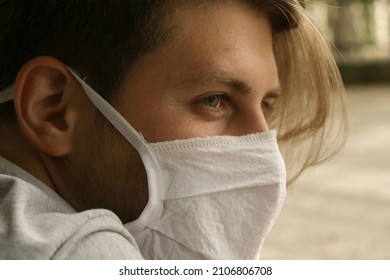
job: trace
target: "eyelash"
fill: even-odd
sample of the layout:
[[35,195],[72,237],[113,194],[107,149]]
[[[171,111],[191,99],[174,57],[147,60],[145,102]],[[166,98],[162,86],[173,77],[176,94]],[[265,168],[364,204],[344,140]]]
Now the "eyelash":
[[[205,109],[212,113],[218,113],[223,112],[227,104],[228,106],[230,101],[230,100],[228,95],[224,93],[219,93],[221,94],[214,94],[203,97],[202,97],[198,100],[198,104],[204,108]],[[263,100],[261,103],[261,108],[265,117],[269,117],[273,110],[275,105],[274,103],[276,103],[274,101],[268,102]],[[208,98],[212,98],[210,97],[215,97],[219,98],[218,106],[216,107],[208,106],[204,103]]]
[[[228,102],[228,97],[226,94],[222,93],[220,94],[214,94],[210,95],[200,98],[198,102],[199,104],[200,105],[206,109],[211,111],[216,112],[220,111],[225,104],[222,102]],[[208,98],[209,99],[213,97],[217,97],[219,99],[218,101],[218,105],[215,107],[209,106],[205,104],[205,102]]]

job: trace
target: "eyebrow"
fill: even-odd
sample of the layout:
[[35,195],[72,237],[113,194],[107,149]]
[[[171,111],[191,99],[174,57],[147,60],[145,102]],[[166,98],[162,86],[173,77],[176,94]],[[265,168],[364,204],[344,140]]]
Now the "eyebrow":
[[[196,77],[185,80],[183,84],[182,82],[180,87],[184,85],[193,87],[202,86],[218,85],[222,84],[232,89],[236,92],[246,95],[252,92],[252,89],[247,83],[224,72],[209,72]],[[266,92],[264,98],[278,98],[281,94],[282,91],[279,85],[274,88]]]

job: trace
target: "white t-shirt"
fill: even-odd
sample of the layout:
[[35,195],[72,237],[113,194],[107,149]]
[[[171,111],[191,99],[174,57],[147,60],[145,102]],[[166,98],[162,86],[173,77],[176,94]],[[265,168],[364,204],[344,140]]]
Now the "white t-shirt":
[[102,209],[95,209],[81,212],[77,212],[55,192],[28,173],[0,156],[0,259],[143,259],[143,258],[133,237],[124,227],[120,220],[113,212]]

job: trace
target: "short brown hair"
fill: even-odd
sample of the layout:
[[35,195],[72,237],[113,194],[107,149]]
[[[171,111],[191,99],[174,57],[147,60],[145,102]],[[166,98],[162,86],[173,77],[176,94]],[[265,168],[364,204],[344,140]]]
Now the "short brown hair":
[[[110,99],[119,89],[126,75],[135,61],[147,53],[159,47],[174,37],[176,27],[167,21],[172,7],[191,0],[112,0],[108,1],[100,0],[36,0],[32,1],[10,0],[0,0],[0,90],[12,85],[20,68],[32,58],[43,55],[53,56],[77,70],[83,76],[87,76],[89,84],[106,99]],[[278,131],[280,146],[288,168],[289,182],[293,181],[306,168],[320,163],[334,155],[345,142],[346,128],[343,85],[335,63],[328,47],[322,37],[308,19],[302,5],[303,1],[295,0],[236,0],[247,4],[267,15],[271,22],[274,34],[274,49],[283,93],[269,120],[270,127]],[[0,116],[13,110],[9,104],[0,105]],[[204,3],[227,2],[235,0],[208,0],[198,1],[192,0],[194,4]]]

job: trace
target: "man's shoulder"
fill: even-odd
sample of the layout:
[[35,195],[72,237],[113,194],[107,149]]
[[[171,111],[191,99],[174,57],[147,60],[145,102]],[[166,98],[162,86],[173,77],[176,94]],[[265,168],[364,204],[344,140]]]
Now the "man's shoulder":
[[45,193],[40,189],[17,177],[0,174],[0,248],[0,259],[143,259],[133,238],[115,214],[107,210],[101,209],[90,210],[78,213],[67,211],[63,205]]

